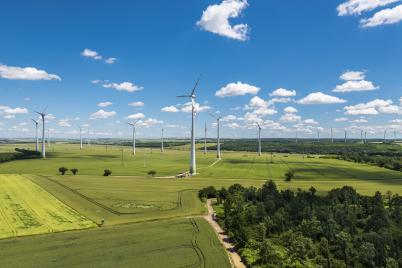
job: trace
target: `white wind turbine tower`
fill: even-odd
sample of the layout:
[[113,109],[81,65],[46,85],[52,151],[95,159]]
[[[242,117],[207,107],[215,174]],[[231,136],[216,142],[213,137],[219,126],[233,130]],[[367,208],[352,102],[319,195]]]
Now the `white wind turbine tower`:
[[31,119],[35,124],[35,131],[36,147],[36,152],[38,152],[39,148],[38,149],[39,145],[38,132],[38,126],[39,122],[33,119]]
[[298,142],[298,130],[296,130],[296,139],[295,140],[297,144]]
[[207,124],[205,121],[204,136],[204,154],[208,153],[207,152]]
[[136,153],[136,124],[138,123],[139,119],[134,122],[130,123],[131,122],[127,122],[128,125],[132,126],[133,131],[132,138],[132,154],[135,155]]
[[221,152],[220,147],[221,149],[220,138],[220,121],[222,118],[223,117],[212,113],[209,114],[216,119],[217,123],[217,156],[216,154],[217,159],[221,159]]
[[259,123],[257,123],[258,129],[258,156],[261,156],[261,129],[262,129]]
[[384,144],[386,141],[387,130],[384,130],[384,135],[383,140]]
[[361,143],[364,143],[363,130],[361,130]]
[[196,114],[195,107],[195,100],[196,98],[195,91],[198,85],[200,78],[196,81],[196,82],[190,94],[188,95],[184,95],[178,96],[176,97],[185,98],[189,98],[191,99],[192,111],[191,133],[191,143],[190,162],[190,174],[196,174],[196,162],[195,143],[195,112]]
[[347,130],[345,130],[344,133],[344,141],[346,144],[347,140]]
[[79,124],[78,126],[80,133],[80,150],[84,149],[83,148],[83,144],[82,133],[82,128]]
[[320,142],[320,132],[318,128],[317,131],[317,142]]
[[365,131],[364,136],[364,140],[365,142],[363,143],[367,143],[367,131]]
[[42,158],[46,158],[46,154],[45,141],[46,143],[45,138],[45,119],[46,113],[45,115],[46,107],[43,112],[40,112],[34,111],[41,116],[42,120]]
[[333,133],[333,128],[331,128],[331,142],[333,143],[334,142]]
[[164,152],[164,130],[162,127],[161,134],[161,152]]

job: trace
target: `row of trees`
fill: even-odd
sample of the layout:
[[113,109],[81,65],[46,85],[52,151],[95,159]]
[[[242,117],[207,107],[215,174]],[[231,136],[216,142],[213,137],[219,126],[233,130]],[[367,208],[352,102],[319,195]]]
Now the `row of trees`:
[[227,189],[216,190],[213,186],[203,189],[199,192],[200,198],[217,198],[218,203],[222,204],[224,212],[218,215],[218,221],[226,230],[238,249],[241,256],[248,267],[287,267],[291,268],[304,267],[342,268],[351,267],[372,268],[376,267],[393,268],[402,267],[402,196],[388,192],[384,197],[379,191],[373,196],[364,196],[357,193],[355,189],[346,186],[339,189],[334,189],[323,196],[317,195],[317,191],[313,187],[308,191],[279,190],[273,181],[268,181],[259,189],[252,187],[246,188],[238,184],[233,185]]
[[402,157],[394,156],[393,156],[371,155],[366,153],[346,153],[338,156],[335,158],[350,161],[351,161],[359,163],[367,163],[372,164],[389,169],[402,172]]

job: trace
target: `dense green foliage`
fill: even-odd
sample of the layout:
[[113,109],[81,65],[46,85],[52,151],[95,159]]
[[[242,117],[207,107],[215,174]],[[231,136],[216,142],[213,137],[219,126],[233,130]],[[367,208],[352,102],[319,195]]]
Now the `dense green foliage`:
[[402,267],[402,197],[398,195],[393,195],[388,191],[384,198],[379,191],[373,196],[364,196],[359,194],[351,187],[344,187],[331,190],[324,196],[317,195],[314,187],[307,191],[298,190],[295,192],[290,190],[280,191],[273,181],[268,181],[259,189],[253,187],[245,188],[239,184],[235,184],[225,189],[216,192],[217,201],[223,203],[224,213],[220,215],[222,224],[238,248],[243,259],[249,267],[323,267],[327,268],[360,267]]
[[358,163],[363,163],[374,164],[380,167],[382,167],[402,172],[402,155],[401,157],[399,152],[394,155],[390,154],[390,155],[383,156],[385,155],[378,155],[371,153],[366,153],[360,152],[362,153],[345,153],[340,155],[335,158],[348,161],[352,161]]
[[35,151],[25,149],[15,148],[15,152],[1,152],[0,155],[0,163],[22,159],[26,159],[37,158],[40,156],[40,153]]

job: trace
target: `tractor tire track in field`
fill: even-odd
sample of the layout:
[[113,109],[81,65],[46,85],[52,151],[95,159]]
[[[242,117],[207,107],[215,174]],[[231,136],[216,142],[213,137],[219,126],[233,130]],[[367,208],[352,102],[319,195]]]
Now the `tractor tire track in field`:
[[193,232],[193,236],[191,242],[193,248],[197,255],[199,263],[196,267],[206,268],[205,267],[206,262],[206,258],[205,256],[200,248],[197,243],[197,238],[200,232],[199,228],[194,218],[189,218],[191,226],[192,224]]

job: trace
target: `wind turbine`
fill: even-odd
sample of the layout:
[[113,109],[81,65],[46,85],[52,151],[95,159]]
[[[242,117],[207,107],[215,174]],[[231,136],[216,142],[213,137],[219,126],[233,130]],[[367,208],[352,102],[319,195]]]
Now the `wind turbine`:
[[139,119],[134,122],[130,123],[131,122],[127,122],[128,125],[132,126],[133,130],[132,141],[132,154],[135,155],[136,153],[136,124],[138,123]]
[[331,128],[331,142],[334,143],[333,132],[333,128]]
[[90,144],[90,131],[89,126],[88,124],[87,135],[87,143],[89,147]]
[[82,132],[82,128],[79,124],[78,126],[80,133],[80,150],[84,149],[83,148]]
[[217,123],[217,155],[217,159],[221,159],[220,142],[220,121],[222,118],[222,116],[219,116],[215,114],[211,113],[209,114],[216,119]]
[[204,136],[204,154],[208,153],[207,152],[207,124],[205,121]]
[[47,133],[48,131],[48,136],[47,141],[49,149],[50,147],[50,129],[48,129]]
[[34,111],[41,116],[42,120],[42,158],[45,159],[46,157],[45,139],[45,118],[46,114],[45,113],[47,108],[46,108],[42,111],[44,112],[40,112]]
[[362,129],[361,132],[361,143],[364,144],[363,131]]
[[317,130],[317,141],[319,144],[320,140],[320,132],[318,128]]
[[38,152],[39,148],[38,150],[39,145],[38,132],[38,126],[39,122],[33,119],[31,119],[35,124],[35,131],[36,147],[36,152]]
[[192,111],[191,131],[191,142],[190,161],[190,174],[196,174],[196,162],[195,143],[195,112],[196,114],[195,107],[195,100],[196,98],[195,91],[197,87],[200,80],[200,78],[198,78],[190,94],[188,95],[184,95],[178,96],[176,97],[183,98],[189,98],[191,99]]
[[161,152],[164,152],[164,130],[162,127],[161,134]]
[[384,130],[384,135],[383,140],[384,144],[386,141],[387,130]]
[[261,129],[262,129],[259,123],[257,123],[258,129],[258,156],[261,156]]
[[347,130],[345,130],[344,133],[344,141],[346,144],[347,140]]
[[296,139],[295,140],[297,144],[298,142],[298,130],[296,130]]

